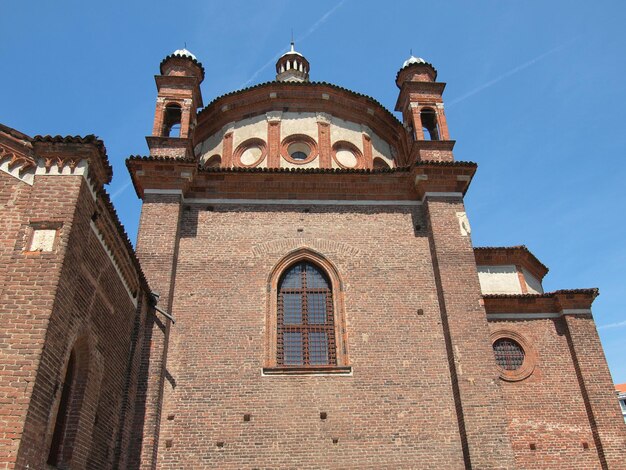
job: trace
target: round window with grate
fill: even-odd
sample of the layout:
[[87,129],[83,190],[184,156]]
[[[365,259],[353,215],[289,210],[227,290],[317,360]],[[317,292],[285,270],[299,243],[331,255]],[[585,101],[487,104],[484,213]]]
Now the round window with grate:
[[493,347],[495,355],[496,363],[503,369],[509,371],[517,370],[523,365],[525,357],[525,353],[520,344],[513,340],[508,338],[500,338],[493,343]]
[[311,153],[311,149],[306,143],[302,142],[294,142],[288,146],[288,152],[290,156],[293,160],[299,161],[303,161],[307,159]]

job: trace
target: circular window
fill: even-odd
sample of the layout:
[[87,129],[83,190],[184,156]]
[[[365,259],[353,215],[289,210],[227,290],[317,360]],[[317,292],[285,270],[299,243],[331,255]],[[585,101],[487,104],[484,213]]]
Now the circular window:
[[302,161],[306,160],[311,152],[311,148],[307,144],[303,142],[294,142],[288,146],[287,151],[290,156],[293,160]]
[[536,354],[528,342],[521,335],[514,331],[506,330],[501,330],[491,334],[492,345],[496,363],[500,372],[501,379],[508,381],[517,381],[522,380],[531,375],[537,363]]
[[240,158],[241,164],[248,166],[253,165],[259,158],[262,154],[262,149],[258,146],[252,146],[246,149],[245,149]]
[[338,163],[343,166],[351,168],[357,165],[357,158],[354,153],[347,149],[341,149],[336,152],[336,156]]
[[317,144],[314,139],[306,135],[300,134],[296,134],[287,137],[282,141],[281,150],[282,157],[289,162],[295,164],[300,165],[308,163],[314,160],[318,154]]
[[336,142],[333,148],[332,154],[334,160],[339,167],[346,169],[350,168],[357,169],[364,168],[364,159],[360,150],[352,143],[345,141]]
[[267,147],[265,143],[262,139],[252,138],[241,143],[236,149],[233,155],[233,159],[235,166],[244,167],[256,167],[264,160],[267,154]]
[[525,354],[523,349],[516,341],[505,338],[500,338],[493,345],[497,365],[506,370],[517,370],[523,365]]

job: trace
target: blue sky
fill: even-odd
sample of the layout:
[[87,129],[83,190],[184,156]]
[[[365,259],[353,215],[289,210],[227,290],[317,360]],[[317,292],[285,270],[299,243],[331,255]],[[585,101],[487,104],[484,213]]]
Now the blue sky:
[[156,93],[153,77],[162,58],[185,44],[205,66],[206,76],[202,89],[205,103],[229,91],[274,79],[274,59],[287,50],[292,27],[298,49],[311,61],[311,80],[326,81],[372,96],[392,111],[397,97],[395,74],[410,51],[436,65],[440,80],[448,83],[444,96],[448,122],[457,160],[474,160],[480,167],[466,199],[474,245],[527,245],[551,270],[543,282],[546,290],[599,286],[601,294],[594,304],[594,314],[615,382],[626,383],[626,291],[625,197],[626,117],[625,2],[541,1],[492,0],[432,2],[416,1],[379,2],[358,0],[304,2],[287,0],[174,2],[169,1],[95,2],[61,1],[4,2],[0,19],[0,122],[29,134],[96,134],[104,140],[114,169],[114,180],[108,188],[131,239],[135,239],[140,205],[130,185],[124,161],[129,154],[147,154],[144,136],[151,132]]

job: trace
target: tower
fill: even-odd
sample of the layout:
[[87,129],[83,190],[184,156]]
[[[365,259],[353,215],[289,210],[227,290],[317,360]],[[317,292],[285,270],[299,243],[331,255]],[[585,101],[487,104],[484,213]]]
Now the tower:
[[450,141],[447,123],[445,116],[442,94],[445,88],[445,83],[436,82],[437,72],[433,65],[418,57],[411,55],[403,64],[396,77],[396,85],[401,89],[394,109],[402,113],[403,123],[409,135],[409,147],[411,155],[411,161],[422,160],[453,161],[452,149],[455,141]]
[[203,105],[200,85],[204,78],[204,69],[202,65],[191,52],[184,48],[175,51],[160,63],[160,75],[154,76],[158,93],[152,135],[146,138],[151,156],[167,156],[179,158],[190,157],[194,154],[191,146],[193,131],[196,125],[197,115],[197,109]]

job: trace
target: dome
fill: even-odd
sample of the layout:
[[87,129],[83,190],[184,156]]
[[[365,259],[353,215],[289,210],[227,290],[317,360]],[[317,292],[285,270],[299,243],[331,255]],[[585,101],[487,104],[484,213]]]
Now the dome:
[[291,42],[291,47],[290,51],[287,52],[282,55],[281,57],[285,57],[285,56],[293,54],[296,55],[303,57],[302,54],[294,50],[294,42]]
[[194,60],[197,60],[196,56],[188,50],[186,48],[182,48],[177,50],[172,53],[172,55],[177,56],[184,57],[188,57]]
[[411,55],[408,59],[404,61],[402,68],[409,66],[407,65],[416,64],[427,64],[427,62],[423,59],[422,58]]

